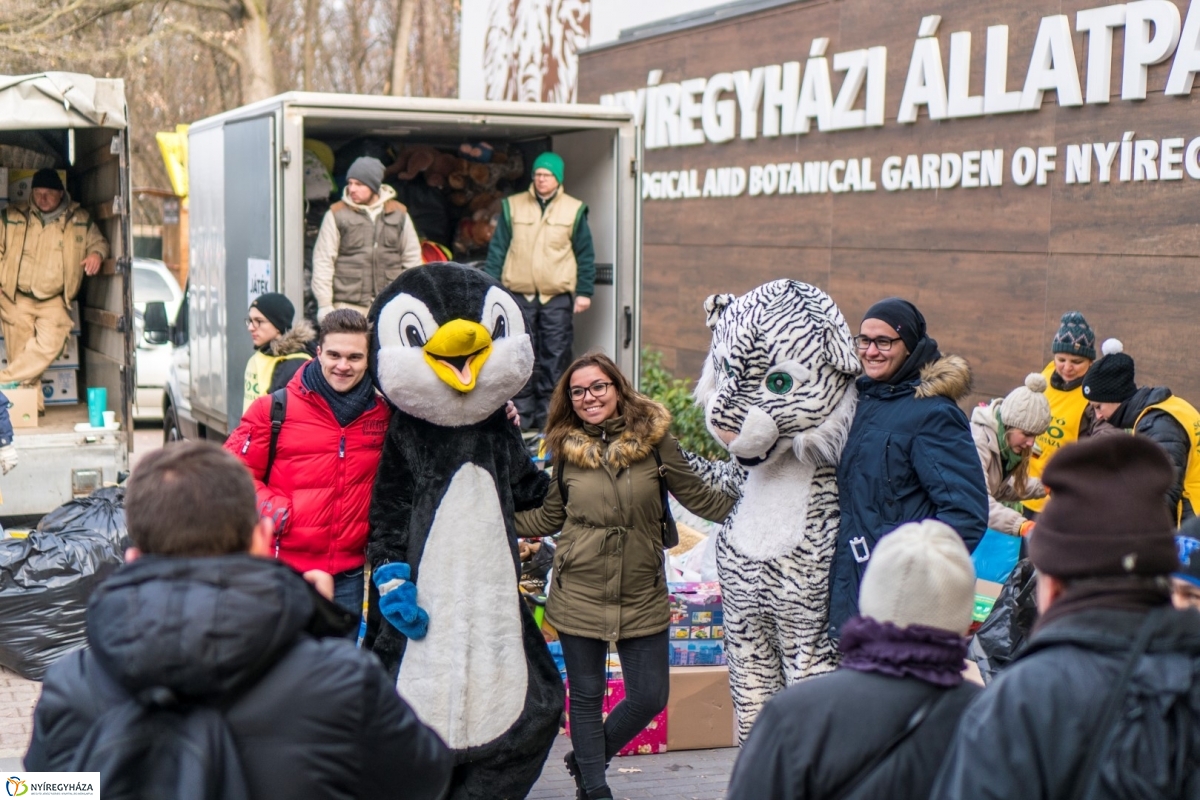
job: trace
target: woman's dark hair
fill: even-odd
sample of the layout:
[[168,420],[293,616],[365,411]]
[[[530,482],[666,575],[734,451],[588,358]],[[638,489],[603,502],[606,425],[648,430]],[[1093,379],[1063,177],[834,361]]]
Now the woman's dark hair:
[[617,414],[632,419],[652,413],[653,401],[636,391],[614,362],[603,353],[591,352],[575,360],[567,369],[556,386],[550,400],[546,431],[546,445],[550,452],[556,455],[561,452],[564,441],[572,431],[581,427],[583,423],[576,414],[570,397],[571,379],[575,372],[586,367],[595,367],[601,370],[613,384],[611,390],[617,393]]

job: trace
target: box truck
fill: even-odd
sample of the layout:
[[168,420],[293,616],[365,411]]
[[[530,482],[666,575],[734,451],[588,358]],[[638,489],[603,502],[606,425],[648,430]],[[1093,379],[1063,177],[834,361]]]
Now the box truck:
[[[320,150],[337,156],[336,179],[354,153],[380,152],[386,164],[393,153],[422,151],[442,158],[466,153],[478,163],[489,153],[504,153],[509,164],[523,163],[522,175],[510,183],[518,189],[528,184],[531,158],[548,149],[560,154],[566,162],[565,190],[588,205],[597,263],[597,281],[591,309],[575,318],[575,352],[600,349],[612,356],[628,374],[637,375],[639,346],[640,228],[640,134],[628,110],[592,105],[530,104],[292,92],[252,104],[191,124],[188,133],[190,271],[187,300],[171,330],[177,352],[164,403],[164,438],[224,438],[240,421],[243,399],[243,372],[253,346],[243,323],[250,301],[262,291],[277,291],[289,296],[300,314],[305,305],[305,265],[319,221],[306,190],[306,173]],[[410,213],[422,235],[422,216],[410,201]]]
[[[59,170],[71,199],[81,203],[110,244],[110,255],[95,276],[85,277],[72,312],[73,330],[61,354],[42,377],[45,414],[39,416],[32,390],[10,392],[20,466],[0,479],[0,515],[8,518],[37,516],[103,485],[117,483],[126,471],[132,442],[131,411],[135,381],[132,292],[131,288],[130,147],[123,81],[77,74],[53,72],[26,76],[0,76],[0,185],[9,184],[0,196],[0,206],[25,199],[33,171],[44,166]],[[95,429],[88,427],[87,388],[104,388],[108,410],[115,411],[115,427]]]

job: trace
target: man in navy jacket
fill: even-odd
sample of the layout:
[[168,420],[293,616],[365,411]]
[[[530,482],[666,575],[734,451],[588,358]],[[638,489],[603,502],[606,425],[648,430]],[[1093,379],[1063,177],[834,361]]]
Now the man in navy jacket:
[[983,473],[970,432],[968,419],[955,403],[970,391],[970,369],[962,357],[941,355],[936,341],[927,335],[924,317],[911,302],[892,297],[878,302],[867,311],[855,341],[865,373],[857,382],[860,400],[837,471],[841,522],[831,578],[830,632],[836,638],[842,624],[856,614],[860,581],[878,539],[906,522],[935,518],[955,529],[971,552],[985,533],[987,517],[987,494]]

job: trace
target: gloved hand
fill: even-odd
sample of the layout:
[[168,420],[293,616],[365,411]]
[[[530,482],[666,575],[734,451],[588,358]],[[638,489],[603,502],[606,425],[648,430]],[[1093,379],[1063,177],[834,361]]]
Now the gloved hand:
[[427,632],[429,619],[428,613],[417,605],[417,589],[410,579],[410,566],[406,563],[387,563],[374,570],[371,576],[380,593],[380,612],[389,623],[407,638],[417,640],[424,638]]
[[317,313],[317,319],[319,325],[326,316],[335,309],[332,307],[319,307]]
[[0,469],[5,475],[18,465],[18,453],[15,445],[11,443],[0,448]]
[[1027,520],[1020,525],[1019,534],[1022,537],[1026,537],[1034,530],[1036,523],[1032,520]]

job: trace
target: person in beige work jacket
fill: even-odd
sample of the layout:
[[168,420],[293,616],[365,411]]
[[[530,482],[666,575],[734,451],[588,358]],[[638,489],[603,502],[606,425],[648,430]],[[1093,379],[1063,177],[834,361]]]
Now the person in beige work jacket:
[[318,323],[335,308],[349,308],[365,315],[376,295],[404,270],[422,264],[419,236],[405,206],[396,200],[395,189],[383,183],[384,165],[373,157],[360,157],[349,167],[343,200],[332,205],[323,220],[313,252],[312,291],[318,305]]
[[[551,573],[546,615],[560,636],[570,689],[570,723],[573,751],[565,756],[566,767],[576,780],[578,798],[613,798],[604,776],[608,761],[652,720],[668,700],[670,613],[664,567],[662,481],[683,506],[700,517],[721,522],[734,506],[736,499],[712,488],[694,473],[669,430],[671,415],[662,405],[636,392],[612,361],[602,354],[589,354],[571,363],[552,396],[546,442],[553,455],[556,477],[541,507],[516,514],[517,536],[537,538],[562,530]],[[603,719],[601,706],[606,687],[605,664],[609,641],[615,641],[621,659],[626,697]]]
[[564,163],[559,154],[544,152],[533,161],[533,180],[528,191],[505,198],[489,248],[485,271],[516,295],[534,345],[535,365],[529,381],[513,400],[528,431],[545,427],[552,392],[573,356],[573,314],[585,312],[590,306],[595,282],[594,246],[587,218],[588,206],[563,191]]
[[[0,323],[4,336],[8,365],[0,374],[0,384],[13,383],[39,387],[42,374],[63,349],[72,328],[69,307],[80,289],[83,275],[96,275],[109,252],[109,245],[86,211],[68,196],[57,172],[51,168],[37,171],[32,180],[32,203],[15,203],[0,211]],[[38,392],[39,410],[42,406],[42,395]]]

